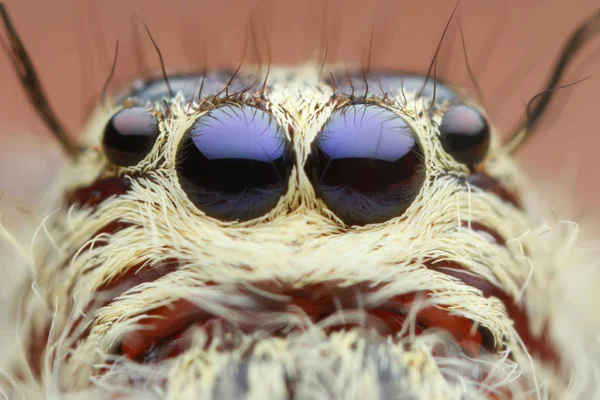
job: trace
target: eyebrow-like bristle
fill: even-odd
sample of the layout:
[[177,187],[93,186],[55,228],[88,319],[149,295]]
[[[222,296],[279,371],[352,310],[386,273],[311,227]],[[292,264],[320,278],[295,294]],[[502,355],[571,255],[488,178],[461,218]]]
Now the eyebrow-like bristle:
[[424,91],[431,76],[433,71],[434,86],[433,95],[431,104],[433,105],[436,99],[437,69],[437,62],[440,50],[442,44],[451,22],[460,4],[460,0],[459,0],[455,6],[452,12],[449,17],[445,26],[441,37],[436,48],[434,55],[429,65],[425,80],[422,87],[419,92],[418,97],[422,97]]
[[161,65],[161,69],[163,76],[171,97],[174,97],[174,93],[171,87],[166,70],[164,61],[161,50],[160,49],[153,37],[147,25],[144,21],[142,21],[145,29],[157,53]]
[[106,104],[106,96],[108,88],[111,82],[115,72],[118,58],[119,42],[117,39],[115,46],[115,51],[113,61],[109,75],[102,88],[100,97],[101,101],[102,104]]
[[465,36],[463,30],[462,25],[458,19],[458,24],[461,38],[463,53],[468,74],[471,81],[475,89],[479,102],[483,104],[484,98],[483,92],[480,85],[476,78],[470,63],[469,60],[467,51],[466,46]]

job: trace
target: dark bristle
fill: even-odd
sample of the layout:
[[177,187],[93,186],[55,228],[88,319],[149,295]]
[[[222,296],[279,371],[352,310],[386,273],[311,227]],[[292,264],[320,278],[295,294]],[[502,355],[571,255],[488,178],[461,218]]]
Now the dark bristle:
[[318,75],[318,79],[317,83],[318,85],[321,81],[323,71],[326,64],[329,49],[328,48],[328,42],[329,41],[325,40],[324,50],[324,54],[321,62]]
[[355,89],[353,83],[352,84],[352,79],[350,75],[348,70],[346,68],[345,72],[346,78],[351,88],[351,92],[350,97],[353,98],[354,98]]
[[488,63],[491,58],[491,51],[495,48],[497,40],[501,37],[504,32],[504,26],[507,20],[507,8],[508,4],[500,2],[498,2],[495,12],[494,19],[494,25],[486,37],[476,58],[473,63],[472,70],[476,76],[481,76],[484,72]]
[[333,73],[330,73],[331,80],[333,93],[333,96],[335,99],[336,95],[336,82]]
[[236,68],[234,72],[226,84],[223,90],[222,90],[218,93],[217,93],[215,97],[219,97],[224,91],[226,97],[230,96],[229,95],[229,88],[230,86],[237,76],[242,67],[245,60],[248,44],[248,36],[247,34],[244,41],[244,45],[240,62]]
[[119,41],[116,41],[115,50],[112,66],[109,75],[102,88],[100,97],[103,104],[106,104],[106,95],[107,91],[115,72],[118,58]]
[[319,85],[322,78],[322,74],[328,58],[329,52],[328,27],[329,13],[328,2],[323,2],[322,14],[321,39],[321,44],[320,48],[322,48],[324,53],[322,58],[318,75],[317,85]]
[[505,148],[508,152],[512,152],[521,146],[524,141],[532,136],[539,121],[547,109],[557,90],[574,85],[586,79],[586,78],[570,84],[558,86],[564,75],[567,69],[581,49],[586,44],[595,36],[600,33],[600,9],[590,17],[584,21],[572,35],[565,45],[558,60],[555,65],[553,71],[548,79],[544,90],[533,97],[528,103],[526,116],[514,133],[505,143]]
[[483,104],[484,98],[483,92],[475,76],[470,64],[466,47],[465,37],[460,20],[458,22],[462,45],[465,62],[468,74],[471,81],[475,89],[479,102]]
[[422,97],[424,91],[433,73],[434,84],[434,88],[432,102],[432,106],[435,102],[436,93],[437,65],[438,58],[440,51],[441,47],[452,20],[460,4],[460,0],[456,4],[450,16],[449,17],[445,26],[441,37],[436,48],[436,50],[428,68],[428,70],[423,85],[420,90],[417,97]]
[[34,109],[45,124],[59,141],[61,145],[68,155],[74,158],[80,153],[81,149],[69,136],[52,109],[45,94],[37,73],[29,56],[19,36],[14,27],[6,9],[4,3],[0,3],[0,15],[8,35],[9,43],[0,37],[0,44],[13,65],[13,67],[18,76],[30,102]]
[[140,35],[140,22],[138,14],[131,13],[130,17],[131,31],[132,36],[133,46],[135,54],[136,63],[141,74],[145,76],[149,73],[150,69],[146,61],[146,57]]
[[200,106],[202,99],[202,95],[204,87],[207,71],[207,60],[206,45],[204,42],[203,49],[203,67],[202,78],[199,89],[198,94],[198,103]]
[[527,120],[533,121],[539,118],[539,115],[536,115],[536,111],[538,113],[541,111],[534,107],[538,99],[542,99],[546,96],[551,96],[554,92],[571,87],[583,82],[591,77],[591,75],[588,75],[580,80],[545,90],[533,96],[527,104],[526,109]]
[[150,32],[150,31],[147,25],[143,20],[142,22],[147,33],[158,55],[160,61],[162,73],[166,84],[169,91],[169,95],[174,98],[174,93],[170,85],[169,81],[161,51]]
[[271,46],[268,35],[266,33],[266,25],[264,19],[262,18],[262,14],[258,13],[258,17],[261,28],[264,38],[267,50],[267,60],[268,58],[267,66],[267,70],[262,84],[261,91],[261,97],[264,98],[265,90],[268,80],[270,73],[272,62],[272,51]]
[[368,97],[369,87],[368,81],[366,75],[370,73],[371,68],[372,54],[373,43],[374,29],[372,26],[371,29],[369,44],[367,49],[366,66],[364,62],[361,66],[361,72],[365,85],[365,92],[364,97]]

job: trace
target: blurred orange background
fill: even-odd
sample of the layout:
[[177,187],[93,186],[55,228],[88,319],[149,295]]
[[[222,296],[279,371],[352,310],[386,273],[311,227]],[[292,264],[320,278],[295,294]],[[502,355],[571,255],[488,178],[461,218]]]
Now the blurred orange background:
[[[159,67],[158,58],[139,21],[147,23],[162,52],[169,71],[201,69],[204,63],[209,67],[237,65],[251,25],[256,32],[257,45],[265,60],[268,40],[273,63],[297,63],[321,57],[325,41],[328,45],[328,60],[359,64],[369,45],[372,31],[372,66],[425,73],[447,20],[456,3],[448,0],[376,1],[325,0],[287,1],[277,0],[251,1],[231,0],[209,1],[108,0],[98,1],[53,0],[8,0],[6,6],[39,72],[52,106],[74,137],[82,129],[87,113],[98,97],[111,65],[116,40],[121,44],[113,87],[126,84],[136,75],[156,71]],[[494,124],[508,135],[525,113],[524,104],[539,91],[568,35],[598,7],[598,0],[507,0],[496,1],[462,0],[451,24],[440,55],[439,74],[448,81],[473,89],[467,73],[458,22],[462,25],[469,60],[484,94],[484,103]],[[575,205],[589,213],[598,199],[596,148],[600,145],[596,118],[598,111],[597,99],[600,88],[600,35],[581,55],[570,70],[565,83],[591,75],[585,82],[560,92],[538,133],[518,154],[530,174],[555,181],[559,192],[571,197]],[[57,145],[31,109],[7,58],[4,54],[0,59],[0,193],[5,193],[2,206],[17,205],[27,208],[39,201],[40,193],[52,178],[61,155]],[[251,45],[247,57],[249,63],[257,61]]]

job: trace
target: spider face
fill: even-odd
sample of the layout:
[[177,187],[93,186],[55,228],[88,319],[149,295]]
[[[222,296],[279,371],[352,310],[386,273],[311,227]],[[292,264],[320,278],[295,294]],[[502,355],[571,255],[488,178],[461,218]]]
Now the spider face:
[[[557,352],[548,334],[550,322],[545,304],[537,302],[549,276],[546,269],[529,267],[542,254],[535,236],[526,235],[530,228],[515,167],[500,146],[480,107],[455,88],[414,75],[322,73],[318,67],[308,65],[296,68],[272,68],[267,79],[255,70],[240,71],[233,79],[222,72],[169,78],[169,85],[158,79],[140,83],[118,99],[114,109],[99,108],[92,117],[83,153],[66,174],[57,201],[61,208],[52,218],[52,240],[37,244],[37,278],[40,295],[24,302],[35,323],[28,334],[29,364],[42,382],[49,373],[64,391],[93,390],[130,393],[161,393],[178,398],[189,396],[284,398],[293,397],[389,398],[404,393],[425,398],[436,396],[508,397],[535,389],[541,380],[559,391],[564,389]],[[45,359],[60,360],[47,371],[34,350],[41,341]],[[46,337],[51,322],[60,336]]]
[[[472,105],[464,104],[449,87],[415,75],[374,74],[337,77],[342,80],[338,89],[334,74],[322,89],[320,82],[307,90],[313,93],[301,93],[298,78],[286,76],[261,90],[250,76],[234,76],[241,81],[225,81],[221,72],[205,76],[177,76],[172,82],[158,81],[140,82],[124,101],[126,105],[114,114],[106,125],[103,135],[104,153],[113,165],[133,168],[154,151],[159,129],[156,117],[182,122],[162,106],[151,110],[152,101],[168,99],[176,88],[181,94],[179,107],[187,105],[185,119],[194,121],[177,146],[174,163],[179,184],[190,200],[206,215],[224,221],[246,221],[261,217],[271,211],[286,194],[291,172],[303,170],[316,195],[335,216],[347,226],[384,222],[401,216],[420,192],[426,173],[424,154],[411,120],[410,112],[418,116],[427,113],[429,123],[439,125],[437,136],[445,152],[457,161],[472,167],[484,161],[489,145],[490,131],[484,116]],[[323,88],[334,92],[314,104],[314,110],[302,109],[316,91],[323,94]],[[277,96],[288,95],[290,88],[297,91],[295,102],[277,102]],[[421,109],[408,107],[407,94],[420,103]],[[326,115],[326,122],[309,120],[321,114]],[[432,118],[442,116],[441,124]],[[377,85],[378,90],[369,89],[369,85]],[[146,103],[148,110],[139,105]]]

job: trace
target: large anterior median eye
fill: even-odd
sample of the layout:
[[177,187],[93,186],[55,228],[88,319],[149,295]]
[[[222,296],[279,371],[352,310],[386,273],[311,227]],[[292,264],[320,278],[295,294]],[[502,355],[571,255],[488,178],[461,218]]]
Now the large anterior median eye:
[[361,105],[354,105],[335,112],[313,144],[306,171],[314,186],[317,193],[334,213],[347,224],[354,225],[383,222],[402,214],[413,201],[421,187],[424,177],[424,166],[422,153],[415,136],[404,120],[395,113],[379,106]]
[[269,114],[256,108],[248,106],[225,106],[213,110],[198,119],[182,140],[177,153],[177,171],[181,185],[191,201],[201,210],[212,217],[227,221],[253,219],[265,214],[275,206],[287,187],[290,163],[284,137],[279,127]]

